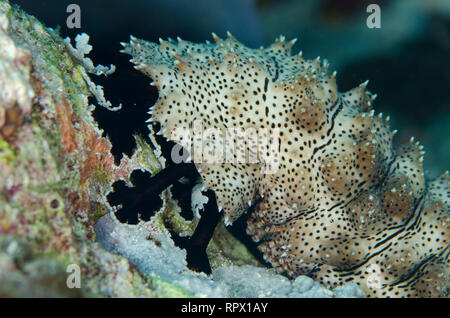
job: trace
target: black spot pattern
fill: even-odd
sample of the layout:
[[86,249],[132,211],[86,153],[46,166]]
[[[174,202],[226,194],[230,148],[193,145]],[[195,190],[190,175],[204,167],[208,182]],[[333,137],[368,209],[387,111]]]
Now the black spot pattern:
[[[224,210],[224,223],[230,224],[255,203],[255,210],[249,217],[247,231],[259,245],[266,259],[279,271],[293,277],[306,274],[333,288],[353,280],[371,297],[428,297],[447,296],[449,289],[449,173],[426,185],[422,170],[423,150],[414,140],[397,150],[391,145],[394,134],[389,128],[388,118],[374,114],[371,104],[376,96],[366,90],[367,82],[345,93],[339,93],[336,86],[336,73],[329,75],[326,62],[305,60],[299,55],[291,55],[290,50],[293,42],[286,42],[282,35],[268,48],[252,49],[245,47],[229,34],[225,40],[213,35],[216,43],[196,44],[181,40],[169,40],[156,44],[133,38],[124,47],[124,52],[131,55],[136,68],[152,78],[160,93],[157,103],[151,108],[151,120],[161,123],[161,134],[172,141],[181,142],[180,128],[195,130],[195,123],[200,121],[203,130],[215,127],[227,137],[222,145],[231,160],[207,164],[197,158],[195,145],[205,146],[205,138],[194,139],[190,153],[206,187],[215,191],[219,208]],[[279,156],[275,162],[268,161],[274,150],[259,144],[239,144],[243,134],[264,130],[271,136],[277,136]],[[238,129],[236,134],[228,134],[231,128]],[[274,174],[266,171],[278,165]],[[249,160],[256,150],[257,160]],[[236,148],[228,149],[229,144],[237,144]]]

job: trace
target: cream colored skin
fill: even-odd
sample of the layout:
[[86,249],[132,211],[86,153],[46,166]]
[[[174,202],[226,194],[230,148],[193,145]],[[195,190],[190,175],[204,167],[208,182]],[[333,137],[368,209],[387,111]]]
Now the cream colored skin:
[[[347,93],[338,93],[335,72],[329,75],[327,62],[303,60],[301,54],[291,55],[290,50],[295,41],[286,42],[282,35],[269,48],[251,49],[244,46],[229,34],[226,40],[213,35],[216,44],[196,44],[181,40],[160,41],[160,45],[131,37],[130,43],[124,44],[124,52],[132,55],[135,68],[151,76],[161,95],[151,110],[151,121],[159,122],[162,128],[160,134],[179,143],[179,135],[174,133],[180,128],[188,130],[199,120],[205,129],[212,128],[225,132],[232,127],[247,129],[268,129],[269,133],[278,129],[280,136],[278,168],[272,173],[264,173],[269,153],[258,152],[258,162],[206,163],[194,160],[206,188],[214,190],[226,224],[231,224],[252,205],[256,205],[255,211],[249,216],[247,232],[257,241],[266,258],[279,271],[293,277],[306,273],[325,284],[334,287],[353,280],[370,296],[411,297],[446,296],[448,292],[449,263],[449,177],[447,173],[426,186],[422,172],[423,147],[414,141],[397,150],[391,145],[395,132],[389,130],[389,118],[374,114],[372,103],[376,96],[366,91],[367,81]],[[255,149],[244,147],[232,154],[234,159]]]

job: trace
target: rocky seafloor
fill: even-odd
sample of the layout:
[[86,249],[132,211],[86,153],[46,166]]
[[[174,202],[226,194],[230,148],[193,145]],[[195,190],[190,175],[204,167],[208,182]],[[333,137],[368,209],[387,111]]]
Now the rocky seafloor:
[[[196,273],[187,267],[185,251],[174,245],[168,230],[186,234],[193,232],[195,221],[187,221],[180,216],[180,209],[167,191],[162,192],[163,207],[148,221],[141,221],[138,225],[122,224],[114,216],[115,208],[110,206],[106,196],[113,191],[112,183],[122,180],[131,186],[130,175],[135,169],[155,174],[163,168],[164,163],[158,150],[136,135],[137,148],[130,157],[125,156],[117,165],[111,153],[111,144],[94,120],[92,100],[106,108],[115,109],[103,95],[102,88],[94,83],[89,74],[108,76],[115,67],[95,66],[86,56],[91,50],[87,35],[79,36],[73,47],[69,39],[63,40],[57,31],[46,27],[35,18],[1,0],[0,5],[0,296],[7,297],[360,297],[365,296],[353,283],[331,290],[305,276],[290,280],[259,264],[247,249],[222,226],[218,227],[208,250],[213,274]],[[70,264],[76,264],[80,270],[80,288],[68,288],[68,269]]]

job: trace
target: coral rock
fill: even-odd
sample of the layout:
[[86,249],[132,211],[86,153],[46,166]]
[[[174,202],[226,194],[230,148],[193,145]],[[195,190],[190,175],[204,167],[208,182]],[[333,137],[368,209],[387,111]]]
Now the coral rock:
[[[306,60],[290,52],[293,42],[280,37],[269,48],[248,49],[229,34],[227,40],[214,36],[215,44],[194,44],[187,41],[161,41],[155,44],[132,37],[129,44],[124,44],[124,52],[131,55],[136,68],[152,78],[160,93],[157,103],[151,108],[152,120],[161,123],[161,135],[186,147],[201,175],[204,186],[215,191],[219,207],[223,209],[225,223],[230,224],[252,205],[257,207],[249,217],[247,230],[276,269],[293,277],[306,274],[331,287],[341,286],[346,282],[355,282],[370,296],[403,296],[408,297],[447,296],[449,288],[449,177],[447,173],[437,180],[426,185],[422,169],[423,147],[413,141],[396,151],[392,141],[394,133],[390,131],[388,120],[374,113],[371,105],[376,96],[366,90],[367,82],[345,93],[337,92],[336,73],[329,74],[326,62]],[[209,156],[216,154],[211,151],[226,149],[222,154],[227,160],[208,161]],[[248,143],[238,144],[244,135],[229,133],[233,128],[244,134]],[[183,137],[189,130],[194,137],[187,142]],[[276,148],[271,148],[262,142],[265,137]],[[220,134],[206,134],[211,127]],[[207,148],[212,141],[216,148]]]
[[[124,297],[157,295],[146,280],[123,258],[104,251],[95,240],[94,224],[98,218],[112,210],[105,196],[112,191],[112,184],[119,179],[129,181],[131,172],[137,169],[152,171],[161,168],[150,147],[137,138],[138,147],[131,158],[126,157],[116,166],[111,151],[112,145],[97,125],[91,113],[92,107],[88,101],[89,87],[94,85],[87,75],[81,76],[88,71],[71,58],[66,45],[56,31],[45,27],[36,19],[4,0],[0,0],[0,295],[4,297],[41,297],[120,296]],[[78,265],[81,272],[82,280],[80,287],[72,289],[67,283],[68,271],[74,265]]]

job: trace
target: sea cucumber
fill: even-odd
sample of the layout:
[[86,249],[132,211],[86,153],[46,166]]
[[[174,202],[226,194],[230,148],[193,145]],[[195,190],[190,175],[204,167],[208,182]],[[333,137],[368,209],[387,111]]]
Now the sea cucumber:
[[[302,59],[301,54],[291,55],[291,48],[295,41],[286,41],[282,35],[268,48],[253,49],[246,47],[228,33],[227,39],[222,39],[213,34],[215,43],[197,44],[182,40],[162,40],[157,44],[131,37],[130,43],[124,43],[124,52],[131,55],[135,68],[151,77],[160,94],[157,103],[151,107],[151,122],[160,122],[162,135],[170,140],[182,143],[180,132],[195,129],[195,124],[200,123],[203,130],[214,128],[230,138],[225,142],[235,145],[240,136],[226,134],[232,127],[245,131],[264,131],[277,137],[279,157],[271,162],[271,152],[249,143],[231,150],[231,159],[224,162],[207,162],[195,159],[195,146],[204,146],[205,140],[195,140],[188,149],[201,176],[204,188],[215,190],[219,209],[223,209],[225,224],[231,224],[253,204],[256,210],[249,215],[247,231],[276,270],[292,277],[305,274],[332,288],[353,281],[372,297],[446,297],[449,290],[449,215],[450,179],[448,171],[434,181],[426,182],[423,173],[423,147],[412,138],[410,143],[397,149],[393,145],[394,132],[389,129],[389,117],[375,114],[372,104],[376,96],[366,89],[367,82],[345,93],[338,92],[335,72],[329,74],[327,61]],[[241,162],[238,155],[248,158],[257,147],[257,160]]]

